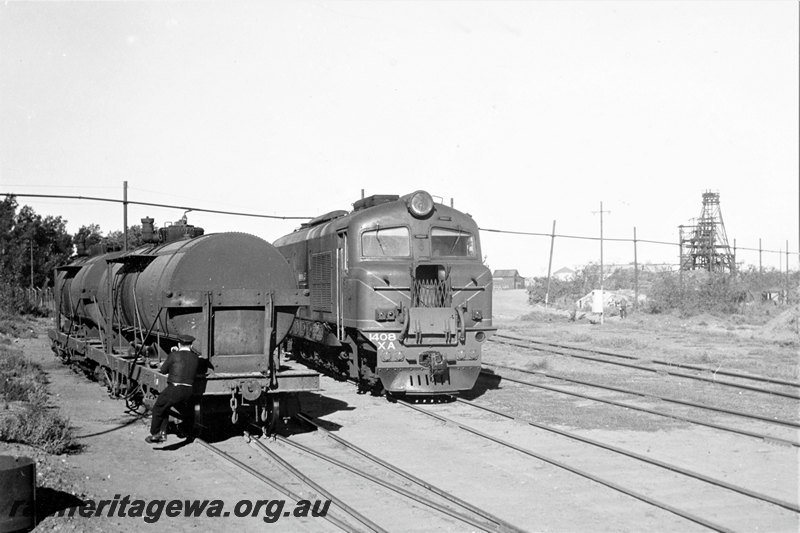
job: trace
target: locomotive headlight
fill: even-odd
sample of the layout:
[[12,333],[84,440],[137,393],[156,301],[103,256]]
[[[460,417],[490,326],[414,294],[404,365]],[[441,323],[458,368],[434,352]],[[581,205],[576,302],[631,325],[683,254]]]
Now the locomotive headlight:
[[420,218],[426,217],[432,212],[434,205],[431,195],[425,191],[417,191],[408,198],[407,203],[409,211],[413,216]]

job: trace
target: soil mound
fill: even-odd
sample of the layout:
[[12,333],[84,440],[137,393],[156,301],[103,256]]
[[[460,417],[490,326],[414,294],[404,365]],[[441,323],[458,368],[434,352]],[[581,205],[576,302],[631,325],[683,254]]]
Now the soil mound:
[[796,342],[800,343],[800,304],[797,304],[783,312],[760,328],[759,332],[759,337],[769,340],[784,342]]

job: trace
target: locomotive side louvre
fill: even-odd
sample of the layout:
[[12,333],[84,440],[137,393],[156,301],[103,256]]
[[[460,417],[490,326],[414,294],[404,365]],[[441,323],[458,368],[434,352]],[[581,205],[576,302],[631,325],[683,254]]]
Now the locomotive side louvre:
[[353,212],[336,211],[313,220],[295,232],[276,240],[275,245],[294,267],[300,283],[307,282],[311,293],[312,307],[300,311],[290,334],[292,350],[328,370],[357,380],[362,389],[374,387],[379,382],[391,393],[424,394],[451,393],[472,388],[480,370],[480,346],[494,331],[491,320],[491,274],[482,263],[478,229],[471,217],[452,208],[430,201],[430,211],[421,216],[412,216],[412,202],[428,194],[420,191],[406,196],[373,196],[355,203]]
[[125,395],[127,402],[150,404],[167,383],[157,369],[182,334],[195,336],[194,350],[200,354],[202,370],[195,383],[196,408],[202,407],[208,413],[230,411],[233,420],[244,407],[252,406],[256,419],[273,424],[286,413],[279,401],[301,390],[319,390],[318,375],[310,370],[289,367],[281,362],[276,349],[291,327],[296,310],[309,302],[303,290],[297,288],[293,273],[283,256],[263,239],[242,233],[202,234],[202,229],[167,243],[146,245],[129,252],[116,252],[81,258],[56,270],[56,293],[59,299],[56,327],[47,332],[58,355],[104,377],[113,395]]

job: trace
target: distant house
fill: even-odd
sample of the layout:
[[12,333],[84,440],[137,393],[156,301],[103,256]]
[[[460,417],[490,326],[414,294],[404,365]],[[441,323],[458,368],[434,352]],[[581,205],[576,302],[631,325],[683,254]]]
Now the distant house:
[[573,279],[575,275],[575,271],[567,267],[563,267],[552,274],[553,278],[558,279],[562,281],[568,281]]
[[516,269],[512,270],[495,270],[493,274],[493,289],[518,289],[525,288],[525,280]]

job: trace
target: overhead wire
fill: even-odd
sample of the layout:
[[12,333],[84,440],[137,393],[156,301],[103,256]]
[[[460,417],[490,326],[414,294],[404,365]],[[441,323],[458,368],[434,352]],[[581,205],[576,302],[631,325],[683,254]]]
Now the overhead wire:
[[[68,199],[96,201],[167,208],[227,215],[284,220],[311,220],[313,216],[284,216],[209,209],[184,205],[166,204],[90,196],[41,194],[4,192],[0,195],[20,197],[41,198]],[[555,237],[571,239],[617,242],[645,243],[674,246],[680,246],[680,243],[654,240],[602,237],[569,235],[559,234],[517,231],[489,228],[479,228],[482,232],[543,237]],[[790,252],[786,250],[772,250],[743,247],[736,247],[737,250],[752,251],[759,251],[763,253],[771,253],[800,255],[800,252]]]

